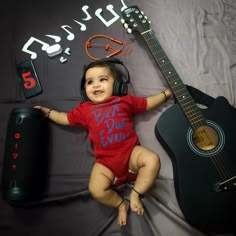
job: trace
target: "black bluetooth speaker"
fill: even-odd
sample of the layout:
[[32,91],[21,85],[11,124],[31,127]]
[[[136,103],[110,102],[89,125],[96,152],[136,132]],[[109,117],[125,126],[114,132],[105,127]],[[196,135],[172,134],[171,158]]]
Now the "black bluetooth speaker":
[[5,143],[5,149],[2,175],[2,192],[5,199],[10,202],[22,202],[29,201],[41,198],[46,188],[47,182],[47,174],[49,165],[47,152],[48,138],[48,133],[47,122],[40,110],[32,108],[16,108],[11,111],[9,119]]

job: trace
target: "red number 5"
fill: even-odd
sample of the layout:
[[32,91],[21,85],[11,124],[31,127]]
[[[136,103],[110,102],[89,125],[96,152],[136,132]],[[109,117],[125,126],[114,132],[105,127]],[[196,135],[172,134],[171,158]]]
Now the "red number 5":
[[28,76],[32,75],[31,74],[31,72],[29,71],[22,74],[22,75],[24,82],[25,80],[24,86],[26,89],[30,89],[34,87],[36,83],[34,78]]

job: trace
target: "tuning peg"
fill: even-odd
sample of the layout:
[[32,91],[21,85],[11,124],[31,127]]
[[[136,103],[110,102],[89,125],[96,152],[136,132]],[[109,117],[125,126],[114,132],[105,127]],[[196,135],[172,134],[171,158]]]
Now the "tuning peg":
[[124,28],[127,29],[129,28],[127,27],[129,27],[127,23],[124,23]]
[[132,33],[132,29],[128,28],[127,31],[130,35]]
[[125,22],[125,21],[126,20],[122,19],[120,20],[123,25]]
[[132,33],[132,29],[130,29],[128,24],[126,23],[124,19],[122,19],[120,20],[123,25],[123,26],[127,31],[130,35]]

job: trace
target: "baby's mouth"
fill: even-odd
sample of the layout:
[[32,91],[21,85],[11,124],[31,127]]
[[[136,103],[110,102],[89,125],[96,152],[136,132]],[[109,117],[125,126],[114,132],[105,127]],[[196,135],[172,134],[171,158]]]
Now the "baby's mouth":
[[103,91],[101,90],[96,90],[95,92],[94,90],[94,95],[99,95],[103,93]]

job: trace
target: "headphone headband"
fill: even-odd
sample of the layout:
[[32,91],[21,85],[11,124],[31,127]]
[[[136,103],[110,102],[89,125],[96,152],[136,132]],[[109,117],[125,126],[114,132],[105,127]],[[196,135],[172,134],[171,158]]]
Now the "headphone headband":
[[125,71],[125,75],[123,76],[123,80],[120,75],[119,78],[115,78],[115,80],[113,88],[113,95],[116,96],[123,96],[127,94],[128,90],[128,85],[130,82],[130,77],[129,72],[127,68],[122,61],[116,58],[105,58],[95,61],[92,62],[85,67],[82,79],[81,80],[80,88],[81,90],[81,95],[82,101],[89,101],[89,98],[88,98],[84,88],[85,84],[85,75],[88,69],[104,63],[112,63],[122,65]]

